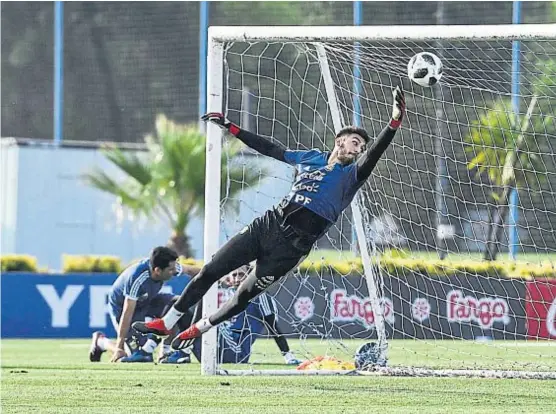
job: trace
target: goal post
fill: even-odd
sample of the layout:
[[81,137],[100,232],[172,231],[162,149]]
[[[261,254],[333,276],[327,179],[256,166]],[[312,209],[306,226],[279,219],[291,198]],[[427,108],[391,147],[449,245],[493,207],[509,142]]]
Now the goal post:
[[[532,340],[556,360],[554,337],[532,330],[533,322],[546,323],[545,316],[528,314],[532,305],[539,313],[541,298],[532,299],[530,281],[479,273],[471,275],[468,270],[482,248],[485,214],[495,205],[490,196],[498,184],[472,174],[466,155],[482,146],[488,150],[495,142],[466,141],[479,121],[496,112],[505,119],[513,117],[511,108],[500,103],[510,96],[512,41],[524,41],[521,51],[525,76],[521,98],[529,102],[535,93],[533,84],[542,78],[540,63],[556,61],[556,24],[469,26],[209,27],[207,111],[224,112],[234,123],[248,115],[252,131],[280,141],[291,149],[332,149],[334,133],[349,123],[353,112],[354,76],[360,73],[362,126],[375,136],[387,124],[391,105],[391,89],[401,82],[407,95],[407,115],[391,146],[367,183],[331,232],[316,247],[316,254],[306,269],[285,278],[271,290],[288,337],[303,360],[326,353],[350,362],[355,348],[365,342],[378,341],[381,359],[389,365],[376,373],[391,375],[472,375],[553,378],[556,366],[527,345]],[[262,174],[257,186],[234,182],[244,188],[231,201],[221,195],[221,156],[226,150],[221,129],[209,124],[207,131],[204,243],[204,261],[210,260],[224,239],[231,236],[285,196],[294,176],[290,171],[247,151],[235,165]],[[551,203],[556,204],[551,168],[556,165],[556,158],[547,142],[556,137],[554,119],[556,91],[551,88],[536,107],[534,132],[539,139],[539,148],[530,148],[538,164],[522,165],[523,176],[530,177],[534,165],[544,164],[544,172],[535,174],[540,186],[527,186],[531,200],[523,207],[525,216],[521,229],[527,236],[521,244],[523,251],[549,255],[556,251]],[[450,149],[451,186],[449,215],[458,229],[447,256],[458,260],[439,263],[433,256],[437,229],[434,217],[437,173],[434,163],[436,156],[433,137]],[[283,375],[336,374],[347,371],[274,369],[277,358],[257,349],[249,364],[236,364],[223,370],[217,361],[218,347],[217,329],[202,336],[202,374],[258,373]],[[444,78],[442,94],[411,84],[404,70],[411,56],[423,50],[433,52],[437,41],[443,41]],[[355,275],[343,273],[342,266],[324,266],[317,260],[333,252],[361,270]],[[203,316],[211,315],[218,307],[218,290],[215,284],[203,299]],[[407,259],[403,266],[415,266],[408,272],[395,263],[381,264],[384,252],[393,249]],[[355,227],[359,256],[351,257],[351,233]],[[444,119],[436,119],[436,105],[444,106]],[[252,94],[250,107],[244,103],[246,89]],[[446,128],[436,129],[436,122],[445,122]],[[510,269],[512,264],[500,263],[500,269]],[[229,211],[226,206],[232,201],[237,206]],[[357,60],[362,71],[353,71]],[[447,136],[435,136],[441,129]],[[538,255],[539,264],[546,258]]]
[[[210,122],[207,126],[206,154],[205,207],[204,234],[204,257],[205,261],[209,260],[218,249],[220,245],[220,237],[214,235],[220,235],[220,212],[221,176],[222,130]],[[223,50],[224,44],[213,37],[209,37],[207,67],[207,108],[209,112],[221,112],[223,103],[224,83]],[[217,371],[217,330],[213,329],[202,335],[202,351],[201,370],[204,375],[215,375]],[[203,317],[208,317],[217,311],[217,286],[213,285],[203,298]]]
[[[364,273],[372,309],[375,316],[379,353],[377,363],[385,366],[387,358],[387,342],[383,314],[383,310],[380,304],[379,293],[380,290],[378,277],[371,264],[371,257],[368,248],[369,248],[364,228],[363,217],[361,210],[360,196],[357,194],[352,203],[352,216],[363,266]],[[334,127],[334,132],[338,133],[345,125],[339,105],[335,89],[325,48],[321,43],[316,43],[315,45],[321,70],[322,70],[324,83]]]

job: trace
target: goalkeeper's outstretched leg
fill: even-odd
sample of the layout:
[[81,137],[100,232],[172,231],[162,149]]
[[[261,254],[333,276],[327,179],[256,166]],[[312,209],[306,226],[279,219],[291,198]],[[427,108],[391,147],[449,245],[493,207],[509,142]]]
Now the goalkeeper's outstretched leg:
[[283,246],[277,247],[279,251],[274,251],[272,256],[266,256],[259,259],[256,267],[241,284],[233,297],[229,300],[216,312],[208,318],[204,318],[176,336],[172,342],[171,346],[175,349],[181,349],[189,346],[192,339],[200,336],[212,327],[232,318],[246,309],[251,300],[255,298],[276,282],[284,275],[296,267],[304,258],[305,254],[292,247],[286,248]]
[[168,336],[172,334],[172,329],[189,309],[200,301],[213,284],[227,274],[245,264],[256,259],[258,250],[258,236],[259,230],[256,219],[252,225],[229,240],[187,285],[174,305],[162,319],[155,319],[149,322],[137,322],[133,324],[133,328],[142,333],[146,334],[151,333],[160,336]]

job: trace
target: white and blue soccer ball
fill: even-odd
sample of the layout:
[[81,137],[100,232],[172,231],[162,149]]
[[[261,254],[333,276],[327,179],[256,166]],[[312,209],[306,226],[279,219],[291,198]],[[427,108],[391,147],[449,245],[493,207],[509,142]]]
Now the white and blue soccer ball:
[[422,52],[413,56],[410,60],[407,67],[408,73],[408,77],[417,84],[423,87],[430,87],[436,84],[441,79],[443,72],[443,64],[439,57],[432,53],[428,52]]
[[381,358],[381,354],[379,346],[374,342],[370,342],[362,345],[358,348],[355,354],[354,361],[355,366],[357,370],[369,370],[374,367],[386,365],[386,361]]

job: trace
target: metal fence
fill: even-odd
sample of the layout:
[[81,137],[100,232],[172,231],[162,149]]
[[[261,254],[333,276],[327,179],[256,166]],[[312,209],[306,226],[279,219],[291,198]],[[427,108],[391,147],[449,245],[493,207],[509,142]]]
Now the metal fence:
[[[153,129],[155,114],[162,113],[178,121],[194,122],[198,115],[199,73],[199,2],[65,2],[63,23],[64,32],[63,51],[64,70],[63,87],[63,120],[64,140],[139,142]],[[53,139],[54,31],[54,2],[3,2],[1,6],[2,68],[2,94],[1,135],[6,136]],[[209,25],[351,25],[353,21],[353,2],[209,2]],[[511,23],[513,2],[362,2],[362,25],[397,25],[436,24],[438,8],[442,3],[444,24],[490,24]],[[555,22],[553,2],[523,2],[522,22],[527,23]]]

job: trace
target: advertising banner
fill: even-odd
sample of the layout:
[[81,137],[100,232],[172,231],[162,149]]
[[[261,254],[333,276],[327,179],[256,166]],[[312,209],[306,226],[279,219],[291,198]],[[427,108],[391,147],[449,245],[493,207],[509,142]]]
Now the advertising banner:
[[[556,330],[554,323],[547,328],[546,320],[554,321],[556,288],[554,284],[535,284],[527,286],[528,298],[526,303],[526,286],[522,281],[472,277],[429,278],[418,275],[409,275],[403,278],[385,277],[382,281],[382,291],[379,295],[385,324],[389,338],[445,339],[452,338],[475,339],[481,337],[500,339],[525,339],[529,328],[530,335],[546,337]],[[107,296],[116,275],[81,274],[47,275],[8,273],[1,276],[2,321],[1,332],[3,338],[56,338],[87,337],[95,330],[105,331],[110,337],[115,335],[108,314]],[[365,279],[358,276],[342,276],[329,274],[322,277],[289,277],[269,290],[278,304],[278,321],[284,332],[296,336],[344,338],[376,338],[376,317],[369,295]],[[188,282],[187,278],[175,278],[164,287],[163,291],[179,294]],[[223,302],[229,297],[229,292],[220,291],[219,302]]]
[[527,282],[527,297],[526,301],[527,323],[527,331],[529,338],[547,338],[556,339],[556,281],[547,281],[535,280]]
[[[383,288],[380,297],[388,338],[448,339],[452,338],[475,339],[481,337],[501,339],[526,339],[525,306],[525,284],[521,281],[495,279],[469,276],[433,278],[413,274],[403,278],[385,277],[382,281]],[[376,337],[375,330],[376,318],[369,296],[365,279],[358,276],[342,276],[330,275],[322,278],[306,277],[292,277],[275,289],[276,299],[285,312],[280,315],[283,329],[289,332],[299,331],[309,336],[323,336],[365,338]]]
[[[108,294],[117,274],[76,274],[48,275],[17,273],[6,273],[1,275],[1,298],[2,302],[1,323],[1,337],[6,338],[53,338],[88,337],[96,330],[104,331],[109,337],[116,337],[109,317]],[[179,294],[186,285],[188,277],[177,277],[162,288],[164,292]]]

